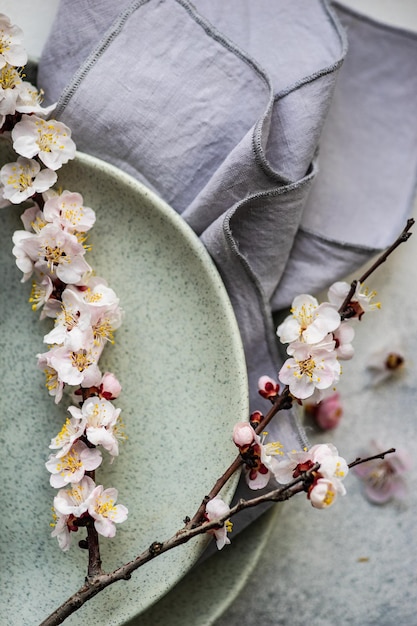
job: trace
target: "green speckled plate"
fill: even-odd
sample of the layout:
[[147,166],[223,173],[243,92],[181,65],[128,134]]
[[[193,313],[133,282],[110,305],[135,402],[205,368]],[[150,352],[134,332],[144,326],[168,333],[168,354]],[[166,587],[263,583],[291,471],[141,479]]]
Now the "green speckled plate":
[[[119,501],[129,507],[129,520],[118,528],[115,540],[101,540],[104,569],[110,570],[131,559],[155,540],[167,539],[180,527],[185,516],[192,515],[203,497],[236,454],[230,433],[235,422],[248,418],[246,369],[240,337],[230,302],[214,265],[198,239],[177,214],[143,186],[115,168],[89,156],[80,154],[59,172],[59,186],[83,193],[85,204],[94,208],[98,218],[90,238],[93,248],[88,259],[99,275],[105,277],[120,297],[125,313],[124,325],[116,332],[116,345],[107,347],[100,363],[103,371],[110,369],[120,377],[124,390],[117,403],[122,409],[128,439],[114,465],[99,469],[97,481],[119,489]],[[42,339],[49,326],[47,321],[40,323],[27,302],[31,285],[19,283],[21,276],[14,263],[11,239],[13,231],[21,228],[19,206],[0,211],[2,290],[0,305],[0,357],[2,378],[0,447],[3,509],[1,531],[2,593],[0,599],[0,623],[15,626],[38,624],[84,582],[87,555],[74,544],[69,553],[62,553],[50,535],[51,506],[55,490],[49,486],[49,475],[45,467],[50,439],[59,431],[66,414],[65,400],[57,408],[45,389],[43,374],[36,369],[36,354],[45,350]],[[118,583],[101,593],[65,622],[72,625],[107,626],[126,623],[161,598],[195,564],[208,539],[200,538],[156,559],[134,574],[130,582]],[[231,483],[224,497],[231,499],[237,481]],[[0,148],[0,163],[8,161],[4,146]]]
[[[128,626],[212,626],[238,596],[253,575],[254,580],[262,575],[256,570],[267,544],[280,512],[280,505],[275,505],[237,536],[231,535],[232,544],[221,551],[212,555],[194,568],[166,595],[158,602],[128,624]],[[260,618],[253,617],[254,623]]]

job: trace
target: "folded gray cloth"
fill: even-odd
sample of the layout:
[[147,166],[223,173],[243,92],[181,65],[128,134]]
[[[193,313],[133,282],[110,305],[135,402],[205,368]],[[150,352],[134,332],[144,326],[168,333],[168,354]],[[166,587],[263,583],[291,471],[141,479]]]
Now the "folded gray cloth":
[[[273,314],[288,306],[299,292],[315,293],[359,266],[396,237],[411,210],[417,169],[417,126],[415,119],[417,96],[417,38],[413,34],[378,23],[339,6],[331,8],[325,0],[227,0],[132,0],[90,2],[86,0],[62,0],[52,31],[39,64],[38,81],[50,101],[59,100],[56,117],[71,126],[78,148],[116,165],[152,188],[180,214],[202,239],[220,271],[235,310],[246,353],[250,387],[251,409],[267,410],[268,406],[257,394],[257,379],[262,373],[275,377],[282,362],[274,330]],[[287,411],[270,424],[269,433],[289,450],[306,445],[305,435],[292,411]]]

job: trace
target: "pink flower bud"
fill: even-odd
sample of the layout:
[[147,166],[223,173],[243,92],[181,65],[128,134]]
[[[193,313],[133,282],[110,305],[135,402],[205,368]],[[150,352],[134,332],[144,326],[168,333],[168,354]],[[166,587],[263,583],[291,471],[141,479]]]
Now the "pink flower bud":
[[343,414],[343,409],[340,400],[340,395],[336,392],[320,401],[317,405],[308,406],[308,410],[312,415],[318,426],[323,430],[327,430],[335,428],[338,424]]
[[265,398],[273,401],[279,392],[279,384],[273,379],[265,375],[259,378],[258,383],[258,391],[261,396]]
[[233,440],[236,446],[241,447],[246,446],[250,446],[254,442],[255,438],[255,432],[250,424],[246,422],[239,422],[234,426],[233,433]]
[[107,371],[102,377],[99,389],[99,395],[103,398],[107,400],[111,400],[116,399],[119,395],[122,388],[120,384],[115,375]]

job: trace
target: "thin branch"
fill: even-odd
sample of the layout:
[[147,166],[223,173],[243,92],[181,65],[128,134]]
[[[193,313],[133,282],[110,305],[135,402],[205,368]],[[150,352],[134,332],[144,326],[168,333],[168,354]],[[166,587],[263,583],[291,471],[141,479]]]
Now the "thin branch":
[[[239,454],[233,462],[215,483],[209,494],[205,496],[196,512],[187,525],[187,527],[193,527],[201,522],[204,515],[207,502],[216,496],[234,473],[240,468],[243,462],[241,456]],[[262,432],[279,410],[287,406],[290,397],[288,387],[286,386],[281,394],[277,396],[272,406],[266,415],[257,427],[255,431],[258,434]]]
[[391,448],[383,452],[363,459],[362,458],[358,458],[356,459],[352,462],[348,464],[348,467],[351,468],[357,465],[370,461],[378,459],[384,459],[386,455],[391,454],[396,452],[396,448]]
[[255,430],[256,434],[261,434],[274,416],[276,415],[279,410],[290,407],[292,402],[292,397],[289,392],[289,387],[285,386],[282,392],[276,398],[272,406],[266,415],[262,420]]
[[355,292],[358,283],[361,284],[365,282],[365,280],[381,266],[394,251],[398,247],[409,239],[412,234],[410,230],[416,221],[412,218],[407,220],[406,225],[401,233],[390,247],[385,250],[372,265],[359,279],[355,279],[350,285],[350,289],[345,299],[339,309],[339,313],[342,315],[348,307],[351,300]]
[[414,217],[407,220],[406,225],[403,230],[399,236],[394,242],[375,262],[360,278],[358,282],[362,283],[381,265],[382,265],[397,247],[404,243],[410,238],[412,234],[410,231],[415,222]]
[[[87,525],[87,537],[88,559],[88,566],[87,575],[88,579],[92,579],[96,576],[103,573],[101,566],[102,564],[100,552],[99,536],[94,524],[93,519],[89,518]],[[85,472],[95,482],[95,470]]]
[[[156,541],[133,560],[110,573],[101,573],[86,581],[84,585],[44,621],[40,626],[56,626],[62,623],[66,618],[77,610],[88,600],[110,585],[121,580],[129,580],[133,572],[158,556],[186,542],[199,535],[219,528],[230,518],[245,509],[257,506],[265,502],[282,502],[305,490],[320,466],[317,462],[315,465],[286,485],[249,500],[242,499],[223,516],[215,520],[205,521],[193,527],[188,524],[167,541],[161,542]],[[363,459],[358,458],[349,464],[349,468],[376,459],[383,458],[388,454],[395,452],[394,447],[384,452]]]
[[91,522],[87,526],[87,543],[89,556],[88,569],[88,578],[90,579],[102,573],[100,552],[99,545],[99,539],[98,534],[91,519]]
[[133,560],[110,573],[97,574],[93,579],[87,579],[83,586],[48,617],[40,626],[57,626],[89,600],[105,588],[120,580],[129,580],[133,572],[158,556],[188,541],[197,536],[219,528],[231,517],[243,510],[269,501],[276,502],[285,501],[304,490],[304,486],[310,482],[313,474],[320,467],[317,462],[312,468],[289,483],[268,493],[249,500],[241,500],[226,514],[220,518],[202,523],[198,526],[191,528],[186,526],[165,542],[153,542],[150,547]]

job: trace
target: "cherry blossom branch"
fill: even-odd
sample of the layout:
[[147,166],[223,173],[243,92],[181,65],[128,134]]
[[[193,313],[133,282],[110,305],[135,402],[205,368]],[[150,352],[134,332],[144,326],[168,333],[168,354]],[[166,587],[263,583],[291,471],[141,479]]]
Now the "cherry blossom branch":
[[[186,526],[191,528],[200,522],[205,512],[205,509],[207,502],[216,496],[231,477],[241,466],[243,462],[241,455],[239,454],[227,469],[219,478],[214,485],[209,494],[205,496],[196,512]],[[279,410],[290,407],[292,402],[292,398],[289,393],[289,389],[287,385],[283,390],[281,394],[277,395],[270,409],[255,430],[257,434],[261,434]]]
[[158,556],[189,541],[196,536],[218,529],[231,517],[245,509],[257,506],[265,502],[282,502],[305,490],[306,486],[311,482],[313,474],[320,467],[317,462],[314,466],[287,484],[268,493],[249,500],[240,500],[235,506],[222,516],[216,519],[202,522],[194,527],[187,525],[166,541],[161,542],[155,541],[143,552],[130,562],[109,573],[101,573],[87,580],[79,590],[69,598],[45,620],[39,626],[56,626],[61,623],[90,599],[107,587],[118,581],[130,579],[133,572]]
[[[118,581],[130,579],[133,572],[158,556],[178,546],[186,543],[196,536],[212,531],[221,527],[232,517],[246,509],[255,507],[267,502],[284,502],[297,494],[308,490],[320,467],[320,463],[314,463],[308,470],[303,472],[287,484],[262,495],[248,500],[242,499],[225,514],[213,520],[201,522],[192,528],[188,523],[168,540],[162,542],[156,541],[134,559],[110,573],[100,573],[88,579],[82,587],[48,617],[40,626],[56,626],[61,623],[90,599],[107,587]],[[388,454],[394,453],[396,449],[392,448],[384,452],[364,459],[358,458],[349,464],[349,468],[379,458],[383,458]]]
[[343,303],[339,309],[342,318],[344,314],[346,314],[349,308],[349,304],[354,294],[358,284],[364,283],[367,278],[376,271],[401,244],[406,242],[410,238],[412,234],[410,231],[415,222],[414,218],[409,218],[404,228],[393,244],[386,249],[377,259],[372,265],[359,279],[355,279],[351,284],[350,289]]

